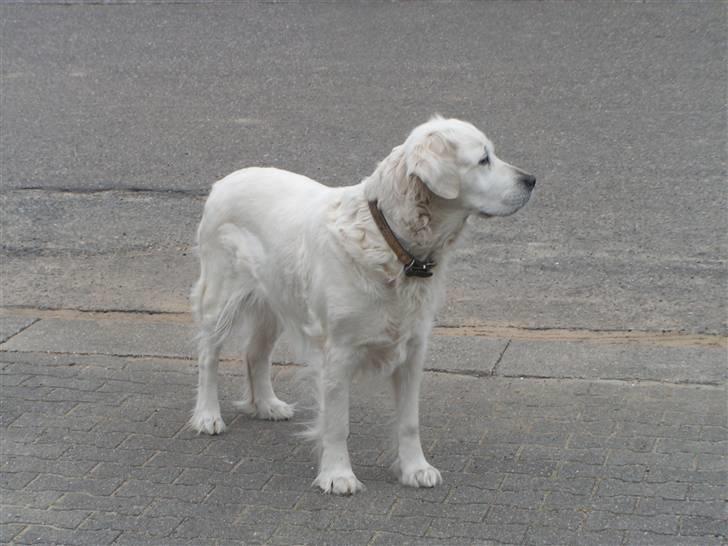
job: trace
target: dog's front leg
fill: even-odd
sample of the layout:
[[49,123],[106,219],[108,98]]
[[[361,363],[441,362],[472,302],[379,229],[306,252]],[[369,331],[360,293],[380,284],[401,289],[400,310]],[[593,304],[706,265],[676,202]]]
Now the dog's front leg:
[[351,368],[353,360],[341,351],[328,351],[322,368],[319,385],[320,409],[319,419],[321,452],[320,457],[319,474],[313,483],[325,492],[343,495],[351,495],[364,488],[352,471],[347,445],[347,440],[349,433],[349,393],[352,373]]
[[426,342],[422,340],[412,341],[408,353],[407,361],[393,372],[392,379],[396,405],[396,419],[398,446],[398,459],[394,467],[398,469],[401,483],[414,487],[433,487],[441,483],[442,479],[439,471],[428,463],[424,455],[421,445],[419,427],[419,394],[423,371]]

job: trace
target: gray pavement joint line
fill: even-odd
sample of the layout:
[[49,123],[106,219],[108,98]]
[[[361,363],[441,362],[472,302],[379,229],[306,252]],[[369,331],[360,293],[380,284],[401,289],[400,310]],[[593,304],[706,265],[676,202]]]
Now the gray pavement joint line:
[[[549,376],[526,374],[508,374],[493,376],[490,371],[468,370],[449,370],[438,368],[424,368],[425,372],[487,379],[494,377],[506,379],[573,381],[599,382],[610,383],[638,383],[646,385],[661,385],[695,387],[714,389],[726,389],[726,383],[721,381],[702,381],[704,382],[686,380],[668,381],[654,379],[632,378],[593,378],[573,376]],[[42,354],[56,355],[103,356],[140,360],[156,359],[167,360],[194,361],[192,357],[162,355],[99,353],[89,352],[77,353],[71,353],[43,351]],[[30,354],[38,351],[5,351],[0,345],[0,355],[23,354]],[[287,362],[272,362],[275,367],[300,367],[303,365]],[[237,362],[239,358],[221,358],[221,362]]]
[[[654,384],[678,386],[689,386],[715,388],[725,389],[726,383],[722,381],[701,381],[683,380],[669,381],[654,379],[648,379],[632,377],[614,378],[606,378],[596,377],[592,378],[575,376],[545,376],[533,374],[505,374],[497,377],[509,379],[548,380],[567,380],[597,382],[612,382],[623,383],[627,382],[645,384]],[[447,373],[467,375],[456,371],[447,371],[441,373]],[[425,371],[434,371],[426,369]]]
[[40,318],[36,318],[33,320],[27,325],[23,327],[19,330],[10,335],[8,338],[4,339],[0,345],[9,341],[16,336],[29,328],[40,321],[41,320]]
[[0,316],[30,316],[42,319],[92,320],[128,320],[143,317],[160,317],[167,321],[191,323],[190,313],[170,311],[134,309],[127,310],[105,309],[87,309],[36,307],[21,305],[0,306]]
[[[586,342],[610,344],[646,344],[685,347],[689,346],[724,349],[728,347],[728,336],[721,333],[687,333],[677,330],[611,330],[570,327],[539,327],[508,325],[484,322],[476,324],[450,325],[436,325],[432,335],[440,337],[475,337],[529,341],[570,342]],[[82,309],[64,308],[37,308],[29,306],[0,306],[0,316],[29,316],[42,319],[91,320],[144,320],[183,323],[191,323],[190,313],[182,312],[155,310]]]

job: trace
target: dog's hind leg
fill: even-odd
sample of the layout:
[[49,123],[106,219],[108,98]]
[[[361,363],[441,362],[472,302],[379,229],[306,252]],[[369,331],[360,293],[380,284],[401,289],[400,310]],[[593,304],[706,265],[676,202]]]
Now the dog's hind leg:
[[245,356],[245,364],[247,372],[247,390],[243,400],[234,405],[246,413],[261,419],[276,420],[283,420],[291,418],[294,412],[293,407],[279,399],[274,392],[271,380],[271,354],[281,330],[278,320],[268,305],[264,302],[258,301],[243,313],[241,321],[247,335],[247,344]]
[[218,366],[220,346],[213,343],[208,337],[203,335],[199,342],[198,378],[197,397],[196,405],[189,423],[194,430],[211,434],[219,434],[225,430],[225,425],[221,416],[218,395]]
[[220,350],[234,323],[245,296],[230,290],[231,283],[222,276],[206,277],[204,264],[203,271],[192,293],[192,307],[200,330],[198,338],[198,383],[196,404],[189,425],[196,431],[211,434],[219,434],[225,430],[225,425],[221,416],[218,395],[218,367]]

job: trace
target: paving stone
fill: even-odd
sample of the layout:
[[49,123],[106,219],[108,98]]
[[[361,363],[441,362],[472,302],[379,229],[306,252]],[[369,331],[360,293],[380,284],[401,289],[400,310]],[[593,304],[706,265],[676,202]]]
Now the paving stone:
[[598,510],[608,511],[614,513],[621,513],[628,514],[633,512],[638,500],[637,496],[609,496],[605,497],[585,495],[576,495],[568,492],[560,491],[553,491],[548,494],[544,503],[545,507],[573,508],[585,511]]
[[103,462],[94,464],[93,471],[87,475],[92,478],[118,478],[125,481],[131,479],[164,484],[172,483],[175,479],[179,477],[184,470],[177,468],[162,468],[143,466],[133,466],[117,463]]
[[725,510],[721,517],[685,516],[681,517],[680,534],[688,536],[706,536],[721,537],[728,540],[728,517],[727,519]]
[[599,436],[580,434],[572,436],[569,441],[569,447],[574,449],[587,448],[614,448],[627,449],[637,452],[650,452],[655,444],[656,438],[644,437]]
[[613,449],[608,452],[606,464],[612,466],[635,465],[641,465],[651,469],[664,468],[674,468],[684,470],[693,469],[696,459],[696,455],[692,453],[677,452],[671,453],[641,453],[628,450],[619,450]]
[[117,489],[122,484],[122,480],[118,478],[92,479],[81,479],[77,478],[52,475],[41,475],[27,486],[29,491],[50,491],[82,492],[94,495],[109,495]]
[[508,474],[500,486],[500,490],[507,491],[538,490],[539,491],[561,491],[583,495],[590,494],[593,490],[596,482],[595,478],[583,477],[572,478],[568,477],[549,478],[533,477],[525,475]]
[[0,382],[3,386],[8,387],[18,386],[33,376],[24,374],[0,373]]
[[[78,400],[68,401],[49,401],[47,398],[54,389],[51,387],[35,387],[31,385],[21,385],[17,386],[4,386],[5,398],[1,402],[0,408],[11,407],[16,411],[20,411],[24,413],[35,413],[47,415],[62,415],[66,414],[70,411],[78,404]],[[21,426],[17,424],[13,426]]]
[[696,458],[696,468],[699,470],[715,470],[728,471],[728,456],[721,454],[707,454],[699,453]]
[[82,530],[76,529],[72,530],[38,525],[31,525],[27,529],[14,539],[17,544],[57,544],[98,546],[100,544],[111,544],[121,533],[120,531],[108,530]]
[[641,482],[645,479],[646,473],[646,468],[641,465],[589,465],[581,463],[565,462],[560,468],[558,472],[560,477],[565,478],[614,478],[624,481]]
[[620,530],[612,530],[588,532],[584,531],[571,531],[561,528],[556,528],[539,525],[533,525],[529,527],[524,544],[530,545],[540,545],[599,546],[621,546],[624,542],[624,538],[625,532]]
[[159,517],[137,516],[126,516],[117,514],[105,513],[97,513],[89,516],[81,525],[78,529],[87,530],[118,530],[123,531],[129,529],[133,529],[137,532],[148,536],[165,537],[174,531],[183,520],[183,517]]
[[711,483],[713,484],[699,483],[694,483],[689,485],[688,494],[688,498],[691,500],[700,500],[707,501],[724,499],[726,487],[725,480],[722,480]]
[[[213,504],[193,502],[186,502],[173,499],[154,499],[151,504],[142,508],[146,517],[162,517],[169,516],[178,517],[205,518],[211,521],[216,521],[220,524],[225,524],[236,521],[247,508],[236,503],[222,504]],[[243,523],[249,523],[251,522],[241,521]]]
[[623,482],[619,480],[611,479],[601,481],[597,490],[597,495],[606,497],[627,495],[638,496],[654,496],[669,499],[685,499],[687,494],[688,485],[683,483],[672,483],[636,484],[632,482]]
[[700,439],[706,441],[728,441],[728,427],[724,426],[715,426],[707,425],[702,427],[701,428],[700,435]]
[[13,538],[23,531],[27,526],[24,524],[4,524],[0,526],[0,543],[5,544],[10,544]]
[[110,512],[124,515],[137,516],[141,514],[151,501],[151,497],[128,497],[106,496],[96,496],[85,493],[74,493],[65,494],[53,504],[53,508],[60,511],[73,510],[84,510],[102,512]]
[[485,523],[502,525],[511,524],[518,524],[544,526],[566,529],[577,530],[582,524],[585,518],[585,513],[572,509],[553,509],[543,510],[519,508],[514,506],[493,506],[488,512],[484,521]]
[[329,529],[344,531],[348,530],[359,531],[367,531],[373,529],[396,532],[402,535],[413,537],[422,537],[430,525],[432,518],[425,516],[406,516],[390,517],[366,514],[346,513],[334,518]]
[[583,529],[590,531],[596,531],[613,529],[647,531],[664,534],[676,534],[678,527],[678,517],[674,515],[664,515],[648,516],[629,514],[616,514],[608,512],[598,511],[593,511],[588,516]]
[[428,536],[444,539],[466,537],[476,541],[486,539],[511,544],[518,544],[523,541],[527,529],[527,525],[511,524],[505,524],[493,525],[478,523],[471,523],[441,518],[435,518],[428,531]]
[[[501,484],[504,484],[506,479],[516,475],[507,475],[503,473],[490,473],[492,472],[474,473],[459,472],[455,473],[444,473],[443,476],[447,483],[454,486],[459,485],[484,489],[496,490],[500,488]],[[411,491],[428,491],[423,490],[414,489]],[[437,488],[428,490],[431,491],[437,491]]]
[[[239,523],[249,525],[254,525],[259,523],[272,524],[284,524],[300,526],[306,526],[313,529],[321,530],[326,529],[331,527],[332,523],[337,517],[337,513],[333,510],[318,510],[314,511],[294,510],[276,510],[264,507],[248,506],[242,512],[235,521]],[[356,515],[366,522],[368,516]],[[345,516],[350,514],[344,513],[340,516]],[[370,516],[375,518],[378,516]]]
[[[230,473],[210,471],[201,469],[185,469],[179,477],[175,480],[175,484],[179,484],[194,485],[202,483],[206,483],[218,485],[223,485],[243,489],[250,489],[259,490],[271,480],[271,475],[266,473]],[[310,480],[305,485],[310,487]],[[289,481],[292,478],[282,478]]]
[[[370,544],[374,546],[398,546],[412,544],[427,546],[472,546],[474,541],[470,538],[458,537],[450,537],[446,539],[427,537],[418,537],[414,539],[401,534],[383,531],[377,531],[374,536],[373,540]],[[478,540],[477,544],[480,546],[493,546],[497,544],[495,541]]]
[[89,515],[89,511],[67,510],[60,511],[54,510],[40,510],[31,508],[16,506],[4,506],[0,514],[0,523],[5,524],[46,524],[61,528],[74,529]]
[[691,501],[671,500],[659,498],[642,498],[639,502],[635,513],[640,514],[652,515],[655,514],[675,514],[701,516],[717,519],[728,514],[725,500],[701,501]]
[[606,455],[603,449],[563,449],[559,447],[550,447],[525,445],[520,452],[519,461],[528,461],[555,460],[571,462],[577,462],[594,465],[599,465],[604,463]]
[[12,423],[12,427],[8,430],[19,429],[31,429],[38,434],[44,429],[61,428],[72,430],[89,431],[100,422],[104,420],[104,417],[92,416],[75,416],[72,418],[44,415],[40,416],[32,413],[25,413]]
[[277,526],[276,524],[248,525],[229,523],[225,525],[220,525],[213,521],[206,519],[190,517],[185,519],[175,530],[172,536],[174,538],[191,538],[199,540],[202,537],[214,538],[231,539],[247,544],[257,544],[265,542],[270,539]]
[[495,501],[496,495],[499,493],[495,490],[484,489],[465,485],[460,486],[453,486],[450,491],[450,494],[447,501],[450,504],[491,504]]
[[235,487],[217,485],[205,500],[205,503],[214,504],[221,504],[234,503],[240,506],[244,505],[263,506],[272,508],[289,509],[293,508],[301,496],[301,493],[292,491],[284,492],[267,491],[263,492],[255,490],[243,489]]
[[391,513],[392,516],[403,517],[411,514],[415,514],[439,518],[449,518],[456,520],[470,522],[477,522],[482,520],[488,509],[488,505],[482,504],[448,504],[432,503],[411,499],[399,499],[395,505]]
[[728,440],[716,441],[703,441],[681,440],[670,438],[660,438],[657,443],[655,451],[659,453],[667,453],[684,452],[694,454],[713,454],[725,456],[728,451]]
[[204,500],[213,489],[214,485],[208,484],[182,485],[170,484],[152,484],[145,481],[132,479],[125,482],[115,492],[115,496],[120,497],[153,497],[170,498],[190,502],[196,502]]
[[724,484],[728,485],[728,472],[720,470],[688,470],[666,469],[656,469],[645,473],[644,480],[649,483],[680,482],[684,482],[694,484]]
[[334,546],[344,544],[353,545],[368,545],[374,533],[373,531],[355,531],[321,530],[311,529],[305,526],[288,525],[284,524],[277,529],[274,536],[270,540],[270,544],[286,546],[293,543],[301,545],[325,545]]
[[38,443],[49,443],[62,442],[70,444],[95,446],[96,447],[113,449],[119,447],[122,442],[128,437],[128,433],[122,432],[105,432],[95,431],[91,432],[81,431],[73,431],[61,429],[50,429],[44,431],[38,438]]
[[[125,531],[114,540],[113,545],[138,546],[160,546],[160,538],[155,536],[151,536],[133,531]],[[200,539],[192,539],[164,537],[163,546],[200,546]],[[241,541],[232,539],[216,539],[214,542],[215,546],[240,546]]]
[[27,486],[30,482],[38,476],[38,474],[34,472],[17,472],[13,473],[4,473],[0,475],[0,488],[12,490],[17,490],[22,489]]
[[45,491],[39,492],[24,490],[20,490],[0,489],[0,501],[1,505],[18,506],[39,509],[47,509],[65,493],[54,491]]
[[74,461],[114,462],[128,465],[139,466],[143,464],[154,456],[157,452],[150,450],[140,450],[118,449],[101,448],[93,446],[80,446],[72,445],[66,447],[62,458]]
[[649,546],[690,546],[694,545],[705,546],[713,546],[724,545],[725,541],[723,537],[701,536],[698,540],[694,537],[678,536],[672,536],[642,531],[628,531],[626,534],[626,544],[635,544]]

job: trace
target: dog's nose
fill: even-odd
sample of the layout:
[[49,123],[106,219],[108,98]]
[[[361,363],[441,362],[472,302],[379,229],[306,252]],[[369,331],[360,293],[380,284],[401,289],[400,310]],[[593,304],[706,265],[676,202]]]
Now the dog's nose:
[[528,190],[532,190],[535,186],[536,182],[536,177],[532,175],[528,174],[525,174],[521,176],[520,181],[525,185]]

